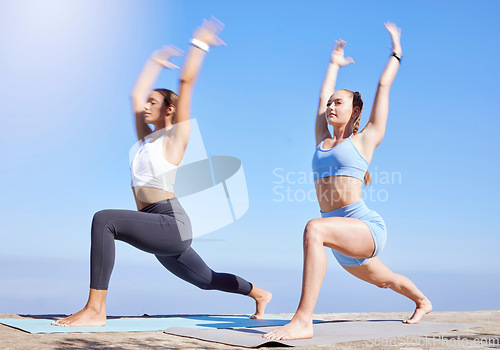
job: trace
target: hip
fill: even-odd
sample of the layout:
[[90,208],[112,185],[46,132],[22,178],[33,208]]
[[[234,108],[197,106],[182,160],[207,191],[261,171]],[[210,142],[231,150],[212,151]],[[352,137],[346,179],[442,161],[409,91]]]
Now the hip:
[[152,204],[169,199],[175,198],[175,193],[155,188],[141,186],[139,187],[132,187],[133,192],[135,201],[138,210],[141,210],[146,207]]
[[384,221],[382,217],[375,211],[368,208],[363,200],[359,200],[352,203],[330,211],[326,212],[321,212],[322,217],[349,217],[356,218],[361,220],[375,223],[384,228],[386,226]]

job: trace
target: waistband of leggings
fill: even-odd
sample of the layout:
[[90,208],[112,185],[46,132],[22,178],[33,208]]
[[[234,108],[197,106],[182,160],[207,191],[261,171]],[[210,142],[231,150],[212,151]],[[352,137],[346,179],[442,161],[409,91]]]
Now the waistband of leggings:
[[173,198],[162,200],[151,204],[145,207],[140,210],[141,212],[156,213],[161,213],[166,211],[179,210],[183,210],[183,209],[180,203],[177,198],[178,197],[173,197]]
[[363,215],[371,211],[366,205],[362,199],[358,201],[325,213],[321,212],[322,217],[347,217],[356,215],[357,216]]

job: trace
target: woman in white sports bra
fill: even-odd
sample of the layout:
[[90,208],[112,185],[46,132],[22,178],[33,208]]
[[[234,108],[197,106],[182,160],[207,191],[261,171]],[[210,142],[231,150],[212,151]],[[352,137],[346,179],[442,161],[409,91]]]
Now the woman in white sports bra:
[[[362,184],[371,181],[367,170],[375,149],[383,139],[388,115],[389,91],[399,68],[402,51],[400,43],[400,29],[391,23],[386,23],[385,27],[391,36],[393,45],[393,53],[380,79],[369,121],[361,132],[357,133],[363,105],[360,93],[347,90],[335,90],[336,77],[340,68],[354,62],[351,58],[344,58],[344,41],[338,41],[332,53],[331,59],[321,91],[318,111],[316,119],[316,150],[312,161],[317,196],[322,218],[314,219],[308,222],[304,231],[304,263],[301,299],[297,310],[291,322],[264,335],[265,339],[284,340],[309,338],[313,337],[313,312],[327,268],[327,257],[324,247],[329,247],[342,267],[354,276],[382,288],[389,288],[411,299],[416,305],[415,313],[405,323],[418,323],[421,318],[432,310],[432,305],[422,292],[407,278],[388,269],[378,257],[386,242],[386,224],[379,214],[368,208],[362,199]],[[328,125],[333,126],[333,135],[329,132]]]
[[[132,91],[132,103],[135,114],[137,134],[141,144],[130,164],[132,180],[132,187],[138,211],[126,210],[102,210],[94,215],[91,233],[91,276],[89,297],[86,306],[78,312],[70,316],[53,322],[57,326],[102,326],[106,324],[105,304],[108,286],[114,263],[115,247],[115,240],[122,240],[142,250],[153,254],[172,273],[190,283],[207,290],[212,289],[245,295],[254,299],[256,303],[256,311],[251,318],[262,318],[265,307],[272,298],[270,293],[233,274],[213,272],[191,247],[192,232],[189,218],[175,196],[173,189],[177,168],[183,159],[189,138],[189,121],[192,92],[206,54],[211,46],[224,44],[217,36],[224,26],[214,18],[205,22],[195,32],[180,77],[179,97],[171,90],[159,89],[150,92],[162,68],[178,68],[168,60],[180,54],[175,48],[169,47],[156,51],[146,63]],[[154,133],[148,124],[156,126]]]

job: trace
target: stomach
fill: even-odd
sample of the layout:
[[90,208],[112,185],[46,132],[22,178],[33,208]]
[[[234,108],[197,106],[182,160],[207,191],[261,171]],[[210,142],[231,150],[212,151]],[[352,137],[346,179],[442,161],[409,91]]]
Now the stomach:
[[319,178],[315,180],[315,185],[317,197],[321,212],[325,213],[334,210],[361,200],[362,188],[363,182],[357,178],[344,176],[331,176],[329,177]]
[[144,208],[151,204],[164,200],[174,198],[175,194],[171,192],[160,189],[142,186],[138,186],[136,187],[132,187],[136,204],[139,211]]

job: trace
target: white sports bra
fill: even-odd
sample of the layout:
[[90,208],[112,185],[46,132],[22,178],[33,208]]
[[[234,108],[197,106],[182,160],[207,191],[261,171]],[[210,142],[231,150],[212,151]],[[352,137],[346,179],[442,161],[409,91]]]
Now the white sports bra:
[[164,136],[162,136],[151,142],[150,139],[144,141],[136,153],[130,165],[131,175],[131,186],[136,187],[140,186],[156,188],[171,192],[174,192],[174,186],[176,174],[178,167],[172,164],[166,160],[163,154],[163,144]]

